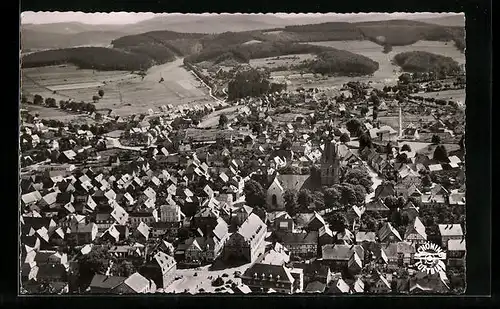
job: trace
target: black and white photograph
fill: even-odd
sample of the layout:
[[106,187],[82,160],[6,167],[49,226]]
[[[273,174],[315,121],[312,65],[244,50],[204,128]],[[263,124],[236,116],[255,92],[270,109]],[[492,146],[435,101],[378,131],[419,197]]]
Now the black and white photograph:
[[466,18],[464,13],[311,13],[223,14],[56,12],[21,12],[20,39],[19,154],[19,295],[177,294],[313,294],[342,295],[362,294],[389,295],[437,294],[460,295],[467,291],[466,264],[467,221],[466,216],[465,136],[466,108]]

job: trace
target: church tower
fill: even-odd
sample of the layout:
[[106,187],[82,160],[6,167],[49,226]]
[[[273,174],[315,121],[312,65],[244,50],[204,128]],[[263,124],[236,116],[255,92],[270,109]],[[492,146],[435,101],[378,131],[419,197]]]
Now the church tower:
[[327,138],[322,155],[321,160],[321,185],[331,185],[339,183],[339,178],[340,168],[339,163],[340,159],[339,157],[337,143],[331,140],[331,138]]

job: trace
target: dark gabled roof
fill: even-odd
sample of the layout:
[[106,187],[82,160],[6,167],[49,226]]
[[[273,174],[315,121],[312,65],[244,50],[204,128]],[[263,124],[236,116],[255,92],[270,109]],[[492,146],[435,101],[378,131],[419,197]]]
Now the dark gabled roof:
[[276,265],[256,263],[246,270],[244,274],[245,277],[254,278],[256,274],[258,279],[262,279],[263,276],[266,279],[277,280],[279,277],[279,281],[282,282],[293,283],[294,279],[291,274],[288,268],[282,265]]
[[39,267],[37,275],[37,279],[41,280],[51,278],[64,278],[67,274],[66,269],[63,265],[59,264],[41,264],[37,266]]
[[23,225],[23,229],[26,227],[29,232],[30,227],[36,230],[40,229],[41,227],[45,227],[48,229],[51,219],[52,218],[44,217],[23,217],[24,224]]
[[96,216],[96,222],[103,221],[112,220],[113,218],[111,217],[111,213],[97,213]]
[[344,260],[348,261],[355,252],[356,252],[362,261],[364,258],[364,248],[359,245],[346,245],[340,244],[330,245],[331,244],[322,246],[322,256],[323,260]]
[[110,290],[116,287],[124,282],[127,278],[128,277],[111,276],[107,276],[99,274],[96,274],[92,279],[90,286],[90,288],[108,289]]
[[393,184],[389,182],[387,182],[379,185],[375,190],[375,198],[384,198],[388,196],[392,196],[396,194],[395,189]]
[[318,240],[318,232],[316,231],[311,231],[307,233],[303,233],[281,232],[277,232],[276,234],[283,244],[316,244]]
[[323,277],[327,277],[329,271],[329,267],[320,263],[314,262],[312,263],[293,263],[293,267],[303,269],[304,273],[304,275],[313,276],[319,277],[319,276]]
[[377,199],[373,201],[368,203],[367,203],[365,207],[366,211],[386,211],[390,210],[381,199]]
[[381,242],[385,242],[391,240],[396,240],[396,239],[400,241],[402,240],[401,236],[397,230],[388,222],[385,222],[383,226],[379,229],[378,234],[379,239]]
[[311,282],[305,287],[304,292],[307,293],[322,293],[324,292],[326,288],[326,284],[318,281],[315,281]]

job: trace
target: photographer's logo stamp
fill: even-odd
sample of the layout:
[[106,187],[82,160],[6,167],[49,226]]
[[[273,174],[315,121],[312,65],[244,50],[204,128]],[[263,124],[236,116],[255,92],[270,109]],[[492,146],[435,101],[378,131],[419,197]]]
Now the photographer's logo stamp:
[[439,273],[445,270],[446,264],[445,266],[444,260],[446,260],[446,253],[437,245],[433,243],[427,242],[419,247],[416,252],[414,258],[416,261],[415,266],[419,271],[424,272],[431,274]]

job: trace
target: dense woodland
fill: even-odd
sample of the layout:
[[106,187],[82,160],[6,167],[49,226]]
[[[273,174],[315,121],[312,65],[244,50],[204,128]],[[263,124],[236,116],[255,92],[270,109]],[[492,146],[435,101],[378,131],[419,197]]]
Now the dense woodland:
[[279,84],[271,83],[267,80],[265,75],[257,70],[251,69],[252,70],[241,71],[232,79],[228,85],[228,98],[231,100],[247,97],[257,97],[270,92],[274,92],[284,90],[286,90],[286,84]]
[[325,74],[348,75],[366,75],[371,74],[378,69],[378,63],[366,57],[346,51],[327,47],[317,46],[306,44],[282,43],[262,43],[246,45],[236,45],[229,48],[219,48],[186,57],[184,62],[190,62],[195,63],[210,60],[216,63],[231,59],[246,63],[251,59],[273,57],[283,55],[312,53],[317,55],[317,59],[306,61],[301,64],[293,68],[314,73]]
[[446,75],[457,75],[460,71],[460,67],[458,63],[450,57],[446,57],[444,56],[422,51],[413,51],[407,52],[400,53],[394,56],[394,62],[399,66],[405,71],[410,72],[442,72]]
[[372,74],[379,68],[379,64],[367,57],[342,50],[329,50],[318,54],[318,59],[304,63],[303,68],[314,73],[324,74],[345,75],[367,75]]
[[100,47],[82,47],[75,48],[51,50],[34,53],[27,55],[22,58],[22,67],[24,68],[57,65],[68,63],[72,63],[82,69],[111,70],[140,70],[149,68],[153,63],[153,59],[144,54],[132,53],[116,49],[112,49]]
[[185,58],[186,61],[194,63],[210,60],[217,60],[218,56],[223,56],[229,54],[235,59],[247,63],[251,59],[273,57],[290,54],[301,54],[312,53],[314,54],[329,50],[333,50],[332,48],[303,44],[298,44],[277,42],[275,43],[266,42],[264,43],[241,45],[236,45],[221,47],[215,47],[201,52],[201,53],[192,55]]
[[[112,41],[113,49],[93,47],[61,49],[34,53],[23,57],[23,67],[34,67],[66,63],[72,63],[82,68],[93,68],[101,70],[133,70],[146,69],[155,63],[164,63],[173,60],[175,56],[186,56],[189,61],[194,63],[219,57],[235,59],[247,63],[249,59],[301,53],[320,53],[322,48],[292,43],[322,41],[349,40],[370,40],[380,45],[384,52],[388,52],[393,46],[410,45],[420,40],[441,41],[454,41],[457,48],[463,52],[465,47],[465,29],[461,27],[448,27],[407,20],[391,20],[385,21],[354,23],[336,22],[311,25],[291,26],[278,29],[237,32],[227,32],[219,34],[180,33],[169,31],[156,31],[122,37]],[[344,61],[337,61],[333,64],[334,70],[323,64],[332,62],[328,55],[324,55],[327,60],[318,61],[312,71],[323,72],[333,72],[344,66]],[[361,63],[362,68],[353,70],[362,72],[369,71],[368,67],[373,68],[374,64],[358,58],[354,63]],[[260,40],[262,44],[243,44],[253,40]],[[347,63],[351,63],[354,57],[349,55]],[[342,54],[341,59],[346,60]]]

